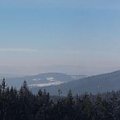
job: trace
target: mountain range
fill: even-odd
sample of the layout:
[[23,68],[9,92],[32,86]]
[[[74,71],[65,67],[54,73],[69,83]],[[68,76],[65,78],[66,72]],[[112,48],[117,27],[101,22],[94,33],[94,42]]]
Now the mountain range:
[[[45,89],[51,93],[51,94],[55,95],[59,94],[58,93],[59,88],[61,90],[63,95],[67,95],[68,91],[71,90],[74,95],[79,94],[90,93],[94,94],[99,93],[109,92],[115,90],[113,91],[120,90],[120,71],[115,71],[115,72],[103,74],[97,75],[86,77],[76,80],[72,81],[62,84],[56,86],[42,87],[42,89]],[[35,91],[39,88],[35,87],[37,88],[33,88],[32,87],[33,91]]]
[[[28,85],[28,87],[32,88],[37,87],[39,88],[44,87],[52,86],[56,85],[55,86],[66,83],[72,81],[83,78],[86,76],[84,75],[69,75],[62,73],[42,73],[40,74],[35,75],[20,77],[8,77],[4,78],[6,79],[6,82],[8,86],[12,86],[18,88],[20,88],[24,81],[26,81]],[[0,75],[1,79],[0,78],[0,82],[2,82],[3,75]]]
[[27,76],[23,77],[6,78],[6,82],[8,86],[13,86],[19,89],[23,82],[26,81],[27,81],[28,86],[33,93],[35,93],[40,89],[46,89],[50,94],[54,95],[58,95],[58,90],[60,90],[62,91],[62,95],[67,95],[68,91],[71,90],[74,95],[77,94],[82,94],[87,92],[88,93],[94,93],[92,94],[107,92],[114,90],[114,91],[119,90],[120,90],[120,71],[116,71],[114,72],[97,75],[92,76],[80,75],[69,75],[62,73],[43,73],[36,75]]

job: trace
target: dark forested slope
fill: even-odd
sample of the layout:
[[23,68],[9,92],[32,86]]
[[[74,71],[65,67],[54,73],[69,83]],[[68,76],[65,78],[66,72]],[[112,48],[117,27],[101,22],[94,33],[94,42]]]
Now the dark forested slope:
[[[120,71],[114,71],[116,72],[109,73],[98,75],[93,76],[84,78],[82,79],[77,80],[68,82],[69,83],[65,83],[57,86],[43,87],[41,88],[44,89],[45,89],[51,93],[51,94],[56,95],[57,95],[58,92],[57,92],[59,88],[61,90],[63,95],[67,95],[68,91],[71,89],[74,95],[77,94],[82,94],[86,92],[95,94],[100,93],[109,92],[113,90],[116,91],[116,90],[120,90]],[[31,89],[34,91],[38,91],[39,87],[37,88],[38,87]]]

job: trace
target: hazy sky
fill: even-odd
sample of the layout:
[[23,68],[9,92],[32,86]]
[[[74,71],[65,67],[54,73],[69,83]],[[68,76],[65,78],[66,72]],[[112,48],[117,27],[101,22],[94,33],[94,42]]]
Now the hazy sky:
[[96,74],[115,70],[120,69],[120,1],[118,0],[56,0],[0,0],[0,73],[21,74],[33,74],[43,72],[64,72],[72,74]]

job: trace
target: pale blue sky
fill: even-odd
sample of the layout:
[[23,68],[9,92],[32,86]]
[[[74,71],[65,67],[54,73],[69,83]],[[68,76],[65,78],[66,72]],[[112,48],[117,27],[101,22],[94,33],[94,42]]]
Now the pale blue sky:
[[23,74],[33,74],[43,72],[65,72],[71,74],[96,74],[115,70],[120,69],[120,0],[59,0],[61,1],[53,0],[22,0],[18,1],[14,0],[0,0],[0,73]]

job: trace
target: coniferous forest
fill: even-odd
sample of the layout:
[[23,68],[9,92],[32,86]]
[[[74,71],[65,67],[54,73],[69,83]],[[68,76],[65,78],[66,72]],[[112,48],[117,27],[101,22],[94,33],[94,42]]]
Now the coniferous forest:
[[0,86],[0,120],[120,120],[120,93],[119,91],[115,92],[109,92],[109,93],[93,95],[91,94],[77,95],[73,97],[71,91],[69,91],[68,95],[65,97],[62,96],[60,91],[58,91],[58,96],[51,96],[44,90],[45,91],[38,90],[40,91],[36,94],[32,94],[28,88],[26,82],[23,83],[20,90],[14,89],[16,88],[6,86],[5,80],[3,80]]

